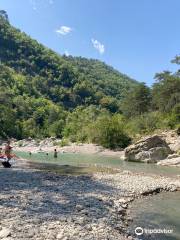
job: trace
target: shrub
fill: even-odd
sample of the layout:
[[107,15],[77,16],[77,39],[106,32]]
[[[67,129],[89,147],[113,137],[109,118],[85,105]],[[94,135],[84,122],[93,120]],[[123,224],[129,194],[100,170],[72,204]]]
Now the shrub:
[[180,104],[177,104],[172,110],[170,114],[169,114],[167,119],[168,121],[167,120],[168,127],[170,127],[172,129],[177,128],[180,122]]
[[60,143],[61,148],[62,147],[67,146],[69,145],[69,141],[66,139],[62,139]]
[[123,148],[127,147],[128,145],[131,141],[130,137],[127,134],[124,129],[124,123],[121,116],[116,114],[112,117],[104,117],[99,119],[89,127],[90,132],[89,134],[92,142],[103,146],[104,147],[112,149]]
[[156,129],[161,129],[166,128],[167,123],[166,122],[166,118],[161,113],[157,112],[149,112],[136,117],[130,120],[127,124],[127,126],[126,126],[129,133],[129,134],[133,136],[137,134],[141,134],[140,135],[153,133]]

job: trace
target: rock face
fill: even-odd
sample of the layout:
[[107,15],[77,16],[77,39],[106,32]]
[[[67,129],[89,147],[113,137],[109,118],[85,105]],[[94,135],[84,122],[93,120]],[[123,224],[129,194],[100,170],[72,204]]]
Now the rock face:
[[176,154],[171,154],[173,155],[169,155],[167,159],[163,160],[158,162],[157,165],[167,166],[171,166],[180,167],[180,156]]
[[164,140],[166,141],[170,148],[173,152],[180,153],[180,135],[178,134],[178,130],[173,130],[171,131],[167,131],[162,133],[162,135],[161,135]]
[[125,149],[125,160],[130,161],[137,161],[154,163],[160,160],[166,159],[168,155],[172,153],[172,152],[165,140],[163,140],[160,136],[156,135],[152,135],[154,136],[149,136],[144,138],[132,145],[131,145]]
[[171,166],[180,167],[180,157],[176,157],[178,158],[166,159],[158,162],[157,165],[167,166]]

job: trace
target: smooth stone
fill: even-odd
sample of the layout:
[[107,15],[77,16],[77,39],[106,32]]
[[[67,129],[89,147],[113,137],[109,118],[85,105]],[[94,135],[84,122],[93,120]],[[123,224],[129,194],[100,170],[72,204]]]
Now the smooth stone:
[[11,235],[11,233],[9,229],[5,228],[3,228],[0,232],[0,239],[6,238],[7,237]]

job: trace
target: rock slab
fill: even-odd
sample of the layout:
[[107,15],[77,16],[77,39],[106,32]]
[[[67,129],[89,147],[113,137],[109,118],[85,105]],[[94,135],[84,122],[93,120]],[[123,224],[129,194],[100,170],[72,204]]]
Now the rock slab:
[[157,135],[152,135],[154,136],[149,136],[144,138],[132,145],[131,145],[125,149],[125,160],[130,161],[149,162],[151,163],[152,162],[154,163],[164,159],[167,158],[168,155],[172,153],[172,152],[166,141],[161,138],[161,137]]

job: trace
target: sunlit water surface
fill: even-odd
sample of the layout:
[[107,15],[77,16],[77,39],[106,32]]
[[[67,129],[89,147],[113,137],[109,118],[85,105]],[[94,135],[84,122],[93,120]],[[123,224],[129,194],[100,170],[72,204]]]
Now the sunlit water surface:
[[33,162],[40,163],[48,163],[57,165],[62,166],[60,165],[82,166],[94,166],[98,167],[98,166],[117,168],[122,170],[126,170],[134,172],[141,172],[160,175],[173,176],[180,175],[180,168],[172,167],[160,166],[155,165],[157,164],[150,164],[134,162],[129,162],[122,160],[121,159],[117,157],[103,156],[96,154],[83,154],[65,153],[61,154],[59,153],[57,158],[53,158],[53,153],[48,153],[48,155],[45,154],[47,153],[33,153],[30,157],[29,153],[19,152],[15,153],[20,157],[27,159]]

